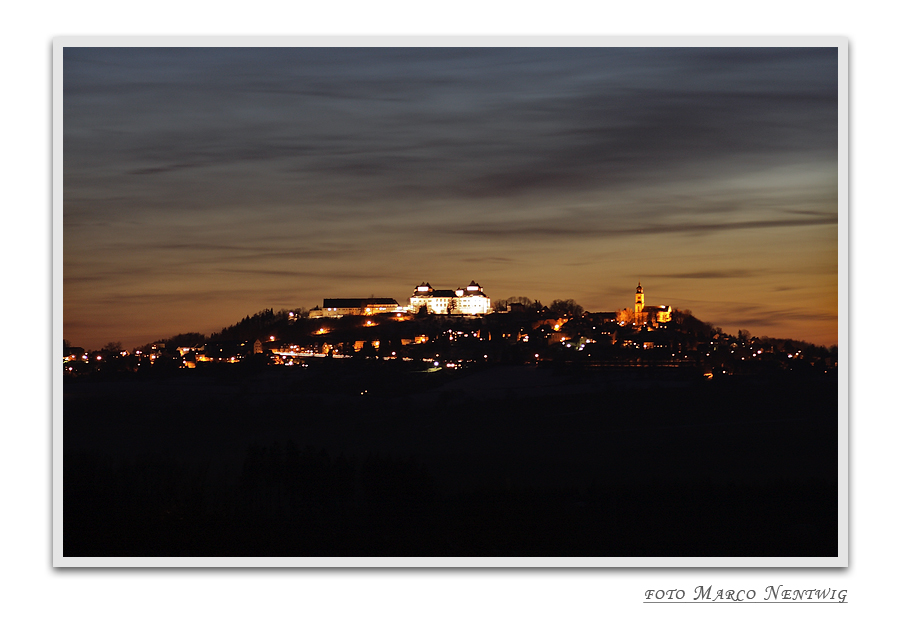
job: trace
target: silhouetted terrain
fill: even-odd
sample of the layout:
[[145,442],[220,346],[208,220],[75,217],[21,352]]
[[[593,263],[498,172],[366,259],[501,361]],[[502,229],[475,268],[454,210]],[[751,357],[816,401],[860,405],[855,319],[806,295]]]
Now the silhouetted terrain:
[[574,371],[532,366],[487,366],[467,371],[426,373],[407,363],[328,359],[302,369],[226,366],[153,377],[126,375],[110,380],[67,381],[64,398],[64,555],[75,556],[827,556],[837,555],[837,382],[829,377],[730,378],[707,381],[681,371]]

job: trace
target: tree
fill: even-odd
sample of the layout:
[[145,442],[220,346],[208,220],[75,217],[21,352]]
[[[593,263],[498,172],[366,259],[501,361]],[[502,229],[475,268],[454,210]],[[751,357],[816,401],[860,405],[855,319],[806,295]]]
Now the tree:
[[507,304],[521,304],[527,308],[533,305],[533,302],[530,298],[522,296],[518,297],[514,296],[506,299],[505,301]]
[[108,342],[101,350],[102,353],[112,355],[120,355],[123,349],[121,342]]
[[560,298],[550,303],[550,310],[571,317],[578,317],[583,314],[584,309],[572,299],[561,300]]

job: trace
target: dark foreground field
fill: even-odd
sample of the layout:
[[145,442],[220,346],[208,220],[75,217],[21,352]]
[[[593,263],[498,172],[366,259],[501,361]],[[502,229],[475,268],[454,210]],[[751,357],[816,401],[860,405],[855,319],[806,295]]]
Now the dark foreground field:
[[408,365],[334,360],[304,368],[193,370],[166,377],[66,382],[64,400],[64,556],[837,556],[837,381],[788,379],[703,381],[675,372],[562,372],[551,368],[497,367],[471,372],[413,373]]

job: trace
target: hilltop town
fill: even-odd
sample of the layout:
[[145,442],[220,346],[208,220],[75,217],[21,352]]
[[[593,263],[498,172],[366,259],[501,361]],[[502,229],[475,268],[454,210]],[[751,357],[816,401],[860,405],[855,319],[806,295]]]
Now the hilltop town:
[[311,310],[277,311],[263,310],[213,334],[185,333],[128,351],[115,341],[96,351],[64,344],[64,373],[72,377],[111,372],[157,372],[175,369],[207,369],[216,364],[247,364],[257,366],[311,366],[322,360],[352,359],[398,361],[420,370],[457,370],[492,364],[514,365],[541,364],[590,369],[627,370],[637,369],[696,374],[707,379],[738,374],[768,374],[786,372],[825,374],[837,368],[837,347],[829,349],[794,340],[753,337],[743,329],[732,335],[672,306],[646,304],[644,287],[638,282],[634,296],[634,307],[605,312],[587,312],[573,300],[555,300],[546,306],[523,296],[492,302],[477,281],[457,289],[434,289],[427,281],[417,285],[404,306],[392,298],[328,298]]

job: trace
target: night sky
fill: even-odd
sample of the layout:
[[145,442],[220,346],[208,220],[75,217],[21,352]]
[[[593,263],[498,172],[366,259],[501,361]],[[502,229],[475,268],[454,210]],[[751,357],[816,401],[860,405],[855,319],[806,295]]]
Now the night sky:
[[543,301],[573,298],[590,312],[633,307],[634,288],[640,279],[648,304],[671,304],[725,330],[836,345],[838,300],[838,49],[788,48],[67,48],[64,53],[64,337],[73,344],[95,349],[112,340],[133,347],[182,332],[214,332],[264,308],[312,308],[328,297],[393,297],[404,305],[416,284],[426,280],[436,288],[455,288],[475,279],[494,301],[520,295]]

